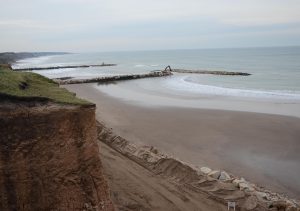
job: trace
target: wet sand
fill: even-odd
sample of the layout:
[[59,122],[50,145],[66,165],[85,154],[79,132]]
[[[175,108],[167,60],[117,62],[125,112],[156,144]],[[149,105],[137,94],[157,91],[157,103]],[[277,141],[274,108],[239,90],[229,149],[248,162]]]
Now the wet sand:
[[300,171],[300,118],[294,117],[247,112],[214,110],[190,108],[158,107],[150,107],[136,106],[108,96],[98,91],[90,84],[64,86],[71,91],[76,92],[79,97],[87,99],[97,104],[97,119],[113,129],[115,133],[131,141],[154,146],[186,162],[201,166],[207,166],[217,169],[223,169],[238,176],[242,176],[251,181],[274,191],[286,193],[290,196],[299,199],[300,195],[300,183],[299,179]]

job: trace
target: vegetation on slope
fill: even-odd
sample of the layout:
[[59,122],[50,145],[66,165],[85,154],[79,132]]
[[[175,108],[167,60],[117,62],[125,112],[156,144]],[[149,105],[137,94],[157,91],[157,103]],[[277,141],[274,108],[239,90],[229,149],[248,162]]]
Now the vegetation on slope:
[[3,52],[5,53],[0,53],[0,64],[11,64],[17,61],[17,60],[29,58],[42,56],[59,55],[63,54],[67,54],[68,53],[60,52],[38,52],[34,53],[30,52],[22,52],[18,53],[10,52]]
[[23,72],[15,72],[4,66],[0,66],[0,101],[6,99],[11,99],[28,100],[33,99],[46,101],[49,100],[58,103],[66,104],[87,105],[91,104],[90,102],[77,98],[74,94],[70,92],[63,88],[60,88],[58,84],[51,80],[40,75],[35,73]]

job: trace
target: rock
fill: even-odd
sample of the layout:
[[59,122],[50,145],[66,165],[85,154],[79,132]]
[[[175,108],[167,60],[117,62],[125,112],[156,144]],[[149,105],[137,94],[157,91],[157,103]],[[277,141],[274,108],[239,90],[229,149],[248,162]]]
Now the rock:
[[221,174],[222,173],[218,170],[213,170],[215,171],[212,171],[207,175],[215,179],[219,179],[219,178]]
[[292,200],[286,200],[286,202],[287,206],[286,211],[300,211],[300,207],[298,203],[297,205],[297,202],[293,202]]
[[243,178],[239,179],[235,179],[231,182],[237,187],[239,187],[239,183],[245,182],[247,181]]
[[212,170],[210,168],[206,167],[202,167],[201,166],[200,171],[205,174],[209,174]]
[[245,205],[243,205],[246,210],[252,210],[256,208],[258,203],[258,201],[256,197],[255,196],[252,196],[248,197],[244,204]]
[[239,187],[239,184],[240,180],[236,179],[235,179],[231,182],[237,187]]
[[286,209],[286,211],[300,211],[300,208],[297,208],[293,206],[288,206]]
[[232,178],[230,176],[227,172],[223,171],[220,173],[219,180],[220,180],[224,181],[229,180]]
[[287,206],[286,202],[282,200],[277,200],[279,201],[273,201],[271,205],[271,208],[277,208],[279,210],[286,210]]
[[247,182],[240,182],[239,185],[240,190],[254,191],[255,190],[253,186]]
[[268,194],[263,192],[256,191],[255,194],[257,197],[257,198],[263,200],[261,199],[266,200],[267,200],[268,196]]
[[235,186],[240,188],[240,190],[248,191],[253,192],[251,191],[255,191],[255,186],[252,184],[248,182],[243,178],[239,179],[241,180],[238,179],[234,179],[232,182]]
[[280,196],[276,195],[278,194],[272,193],[271,192],[267,194],[267,199],[271,201],[281,201],[283,200],[280,200]]

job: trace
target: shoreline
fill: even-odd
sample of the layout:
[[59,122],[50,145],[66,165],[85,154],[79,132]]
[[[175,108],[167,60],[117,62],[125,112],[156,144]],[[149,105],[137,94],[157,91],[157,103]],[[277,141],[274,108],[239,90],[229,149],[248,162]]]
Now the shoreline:
[[[127,81],[104,85],[93,84],[94,88],[111,97],[131,105],[134,106],[147,107],[176,108],[201,109],[235,111],[268,114],[282,115],[296,117],[300,118],[300,98],[295,99],[275,98],[277,97],[272,98],[269,96],[265,97],[241,96],[219,95],[204,93],[196,93],[178,90],[173,90],[168,87],[164,87],[165,80],[170,82],[171,78],[155,78],[151,79],[141,79],[137,81]],[[169,77],[176,77],[174,74]]]
[[[299,151],[297,141],[300,136],[300,119],[293,117],[234,111],[227,111],[200,109],[170,108],[153,108],[130,105],[106,95],[98,91],[90,85],[69,85],[64,87],[77,94],[80,98],[85,98],[97,104],[97,118],[104,122],[108,127],[113,128],[115,132],[125,138],[134,142],[154,146],[171,155],[175,155],[181,160],[196,165],[209,166],[215,169],[224,169],[236,175],[244,177],[248,180],[253,181],[259,185],[280,193],[286,193],[292,197],[299,197],[300,189],[297,178],[300,172],[298,165],[300,158],[297,152]],[[286,140],[283,146],[281,140]],[[287,173],[292,168],[293,172]]]

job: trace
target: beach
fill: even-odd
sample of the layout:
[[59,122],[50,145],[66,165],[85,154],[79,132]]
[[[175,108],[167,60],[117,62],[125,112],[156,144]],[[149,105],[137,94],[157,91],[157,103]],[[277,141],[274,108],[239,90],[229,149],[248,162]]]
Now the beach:
[[111,196],[115,206],[119,210],[168,210],[172,211],[187,210],[220,211],[226,211],[227,207],[224,203],[219,203],[214,199],[205,193],[197,191],[172,183],[167,179],[157,175],[144,168],[127,157],[119,153],[105,144],[100,142],[100,150],[101,158],[104,170],[104,175],[108,182],[111,192]]
[[133,142],[156,147],[162,151],[183,161],[200,167],[207,166],[216,169],[223,169],[235,175],[243,177],[252,182],[271,190],[286,194],[299,200],[300,190],[300,184],[298,180],[300,156],[299,155],[300,119],[296,117],[249,112],[202,109],[192,108],[167,107],[134,105],[119,99],[113,98],[97,90],[93,84],[65,85],[68,90],[76,93],[78,97],[89,100],[97,105],[96,115],[98,120],[113,129],[115,133]]

